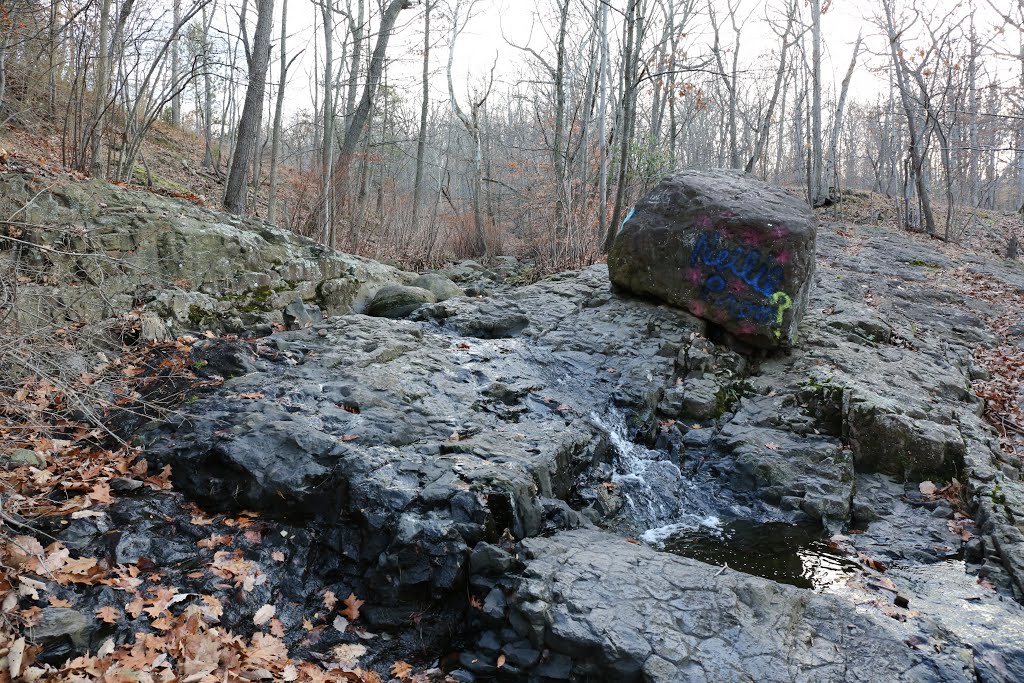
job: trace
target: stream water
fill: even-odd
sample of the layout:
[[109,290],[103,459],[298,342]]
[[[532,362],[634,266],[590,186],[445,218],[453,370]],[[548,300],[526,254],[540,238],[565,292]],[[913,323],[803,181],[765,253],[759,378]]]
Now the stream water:
[[830,545],[821,526],[809,524],[793,524],[774,519],[736,500],[710,476],[684,472],[668,452],[649,449],[631,439],[625,420],[620,414],[611,413],[603,418],[594,416],[595,423],[606,433],[615,452],[613,481],[624,500],[623,518],[645,543],[657,549],[784,583],[821,591],[843,576],[856,573],[862,568]]

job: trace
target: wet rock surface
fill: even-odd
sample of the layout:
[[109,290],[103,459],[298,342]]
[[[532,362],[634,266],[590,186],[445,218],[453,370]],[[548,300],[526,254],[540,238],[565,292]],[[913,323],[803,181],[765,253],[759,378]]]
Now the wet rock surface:
[[[531,539],[525,543],[528,568],[512,600],[512,621],[538,650],[550,649],[575,659],[571,677],[577,680],[656,681],[974,681],[976,676],[963,644],[923,622],[903,623],[878,614],[862,613],[846,601],[663,553],[594,531],[565,532],[549,539]],[[919,639],[928,651],[912,649],[902,642],[911,638]]]
[[[144,436],[151,469],[171,465],[175,486],[221,522],[252,509],[262,544],[236,533],[233,549],[265,577],[249,591],[199,571],[220,549],[194,546],[220,530],[192,523],[196,513],[177,494],[130,491],[99,519],[81,519],[59,533],[68,543],[126,562],[157,559],[179,585],[225,597],[224,627],[251,634],[255,609],[275,603],[294,651],[323,655],[342,642],[367,648],[358,663],[384,672],[399,657],[425,663],[454,650],[443,666],[458,680],[831,680],[1018,681],[1024,656],[1022,594],[1024,539],[1016,525],[1024,511],[1020,470],[1000,452],[971,387],[974,345],[993,343],[951,260],[929,252],[929,267],[916,266],[924,246],[882,229],[824,230],[819,234],[819,261],[798,347],[785,355],[742,355],[724,346],[703,321],[681,310],[611,292],[602,265],[521,287],[499,287],[488,297],[459,297],[420,306],[405,321],[345,314],[254,342],[199,342],[233,380],[188,404],[179,418],[154,426]],[[814,524],[858,570],[805,590],[659,551],[672,536],[738,522]],[[323,590],[366,599],[361,623],[373,638],[329,628],[313,643],[297,626],[318,607]],[[970,264],[1011,287],[1024,288],[1024,273],[981,260]],[[105,586],[87,594],[91,609],[118,599]],[[950,496],[924,495],[925,478]],[[485,276],[466,264],[466,281]]]
[[814,270],[816,225],[814,215],[802,199],[782,189],[770,186],[754,176],[732,171],[683,170],[666,177],[630,211],[621,226],[608,255],[609,274],[613,283],[637,295],[648,295],[680,307],[720,325],[746,345],[763,348],[792,347],[807,303],[811,276]]

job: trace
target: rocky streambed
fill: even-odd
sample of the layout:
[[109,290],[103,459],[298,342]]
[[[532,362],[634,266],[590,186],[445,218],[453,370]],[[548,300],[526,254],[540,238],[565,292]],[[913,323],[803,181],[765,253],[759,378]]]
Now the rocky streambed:
[[[143,433],[146,460],[154,472],[170,464],[177,492],[125,491],[103,516],[78,518],[56,532],[70,547],[109,557],[118,564],[151,563],[189,595],[220,595],[224,627],[249,635],[257,609],[271,603],[291,654],[330,661],[344,645],[353,665],[385,672],[398,659],[442,670],[455,680],[760,681],[1024,681],[1024,539],[1018,526],[1024,503],[1020,466],[1001,453],[970,383],[985,374],[974,362],[974,348],[996,342],[984,321],[1007,311],[963,287],[964,273],[981,272],[1007,290],[1024,291],[1022,268],[967,256],[956,263],[926,245],[881,228],[824,226],[818,235],[818,263],[798,345],[788,354],[739,355],[703,321],[677,309],[611,291],[606,268],[597,266],[478,298],[461,297],[419,307],[404,321],[349,314],[251,342],[212,340],[195,345],[209,372],[231,377],[222,387],[191,400],[178,417]],[[82,624],[38,636],[53,660],[112,636],[120,643],[153,627],[142,614],[129,627]],[[326,593],[363,599],[358,619],[323,629]],[[119,594],[106,586],[78,590],[76,605],[118,604]]]

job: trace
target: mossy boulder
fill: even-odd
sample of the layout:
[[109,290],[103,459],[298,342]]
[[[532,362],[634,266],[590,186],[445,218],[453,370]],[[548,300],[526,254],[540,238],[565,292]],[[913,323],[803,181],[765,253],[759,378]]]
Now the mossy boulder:
[[465,295],[464,290],[457,285],[451,280],[443,275],[436,273],[425,273],[417,278],[412,284],[412,286],[427,290],[434,294],[438,302],[444,301],[451,298]]
[[431,291],[419,287],[400,285],[389,285],[382,288],[377,292],[369,306],[367,312],[370,316],[393,318],[404,318],[424,304],[437,303],[437,298]]

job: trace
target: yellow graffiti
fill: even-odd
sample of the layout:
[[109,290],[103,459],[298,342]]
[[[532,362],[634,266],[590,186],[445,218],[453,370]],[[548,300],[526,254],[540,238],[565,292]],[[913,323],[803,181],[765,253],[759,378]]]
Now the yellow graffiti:
[[773,331],[776,338],[781,338],[781,327],[785,313],[792,305],[792,300],[785,292],[777,291],[770,298],[772,304],[778,306],[777,313],[777,325],[780,326]]

